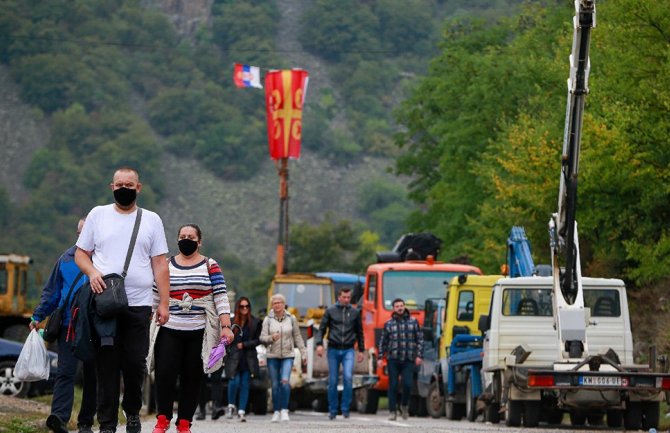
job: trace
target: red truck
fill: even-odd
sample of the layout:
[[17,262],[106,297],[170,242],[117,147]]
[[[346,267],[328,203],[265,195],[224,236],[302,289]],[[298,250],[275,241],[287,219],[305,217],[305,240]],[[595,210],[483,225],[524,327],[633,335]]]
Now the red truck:
[[[424,322],[424,309],[426,300],[433,298],[444,298],[447,284],[455,276],[463,274],[481,274],[481,270],[473,265],[446,263],[434,260],[436,254],[420,254],[417,260],[412,259],[412,254],[394,254],[388,253],[378,254],[378,263],[369,266],[366,273],[366,279],[362,297],[358,304],[362,310],[362,317],[365,345],[369,352],[373,368],[379,379],[373,388],[357,390],[355,396],[356,407],[360,413],[376,413],[380,396],[385,394],[388,388],[388,379],[385,362],[377,362],[377,348],[384,324],[392,317],[392,301],[396,298],[402,298],[412,317],[416,318],[422,327]],[[410,404],[410,413],[421,415],[425,410],[425,403],[414,389]]]

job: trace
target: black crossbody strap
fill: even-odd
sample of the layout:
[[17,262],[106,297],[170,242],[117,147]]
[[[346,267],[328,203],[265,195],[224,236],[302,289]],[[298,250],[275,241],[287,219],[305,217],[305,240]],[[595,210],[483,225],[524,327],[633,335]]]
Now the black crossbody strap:
[[140,223],[141,221],[142,209],[138,207],[136,218],[126,258],[122,275],[123,278],[125,278],[127,274],[128,269],[138,234],[139,230]]
[[83,272],[79,272],[72,284],[65,299],[63,306],[63,308],[68,308],[68,304],[73,291],[76,286],[78,282],[82,277],[84,275]]

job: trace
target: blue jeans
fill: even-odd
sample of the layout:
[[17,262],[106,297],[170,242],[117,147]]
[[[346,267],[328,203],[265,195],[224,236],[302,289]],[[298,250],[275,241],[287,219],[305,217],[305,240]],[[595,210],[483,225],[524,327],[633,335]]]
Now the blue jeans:
[[404,361],[389,359],[387,366],[389,379],[388,394],[388,402],[389,412],[396,412],[396,405],[398,385],[398,375],[402,376],[401,406],[408,406],[413,381],[414,369],[415,365],[413,361]]
[[250,379],[250,370],[239,372],[228,382],[228,403],[235,405],[237,398],[237,392],[239,388],[239,405],[237,405],[238,410],[246,411],[249,393]]
[[350,407],[352,400],[352,384],[354,361],[354,349],[340,349],[328,348],[327,352],[329,372],[328,385],[328,403],[330,415],[336,415],[338,411],[338,388],[340,364],[342,365],[343,377],[343,389],[341,407],[342,414],[347,416],[350,412]]
[[295,358],[267,358],[267,365],[271,381],[272,389],[273,411],[279,411],[283,409],[288,409],[290,394],[290,375],[294,359]]

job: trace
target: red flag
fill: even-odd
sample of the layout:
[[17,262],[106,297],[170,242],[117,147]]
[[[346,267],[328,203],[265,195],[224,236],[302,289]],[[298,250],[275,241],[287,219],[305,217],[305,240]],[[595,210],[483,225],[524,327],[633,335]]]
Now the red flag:
[[293,158],[299,158],[301,142],[302,122],[302,110],[308,79],[307,71],[298,69],[290,70],[274,70],[267,73],[265,79],[267,120],[268,124],[268,138],[270,155],[272,159]]

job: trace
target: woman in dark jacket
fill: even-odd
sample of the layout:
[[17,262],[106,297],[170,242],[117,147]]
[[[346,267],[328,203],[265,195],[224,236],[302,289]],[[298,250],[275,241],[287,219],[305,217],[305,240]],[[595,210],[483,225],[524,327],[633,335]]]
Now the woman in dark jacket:
[[239,391],[238,419],[242,422],[246,421],[245,414],[249,393],[251,379],[258,376],[259,368],[256,347],[259,343],[259,338],[261,331],[262,322],[251,314],[251,305],[248,297],[242,297],[236,302],[234,321],[240,328],[242,332],[237,332],[225,361],[225,374],[230,380],[228,384],[228,407],[227,418],[232,418],[236,407],[238,389]]

